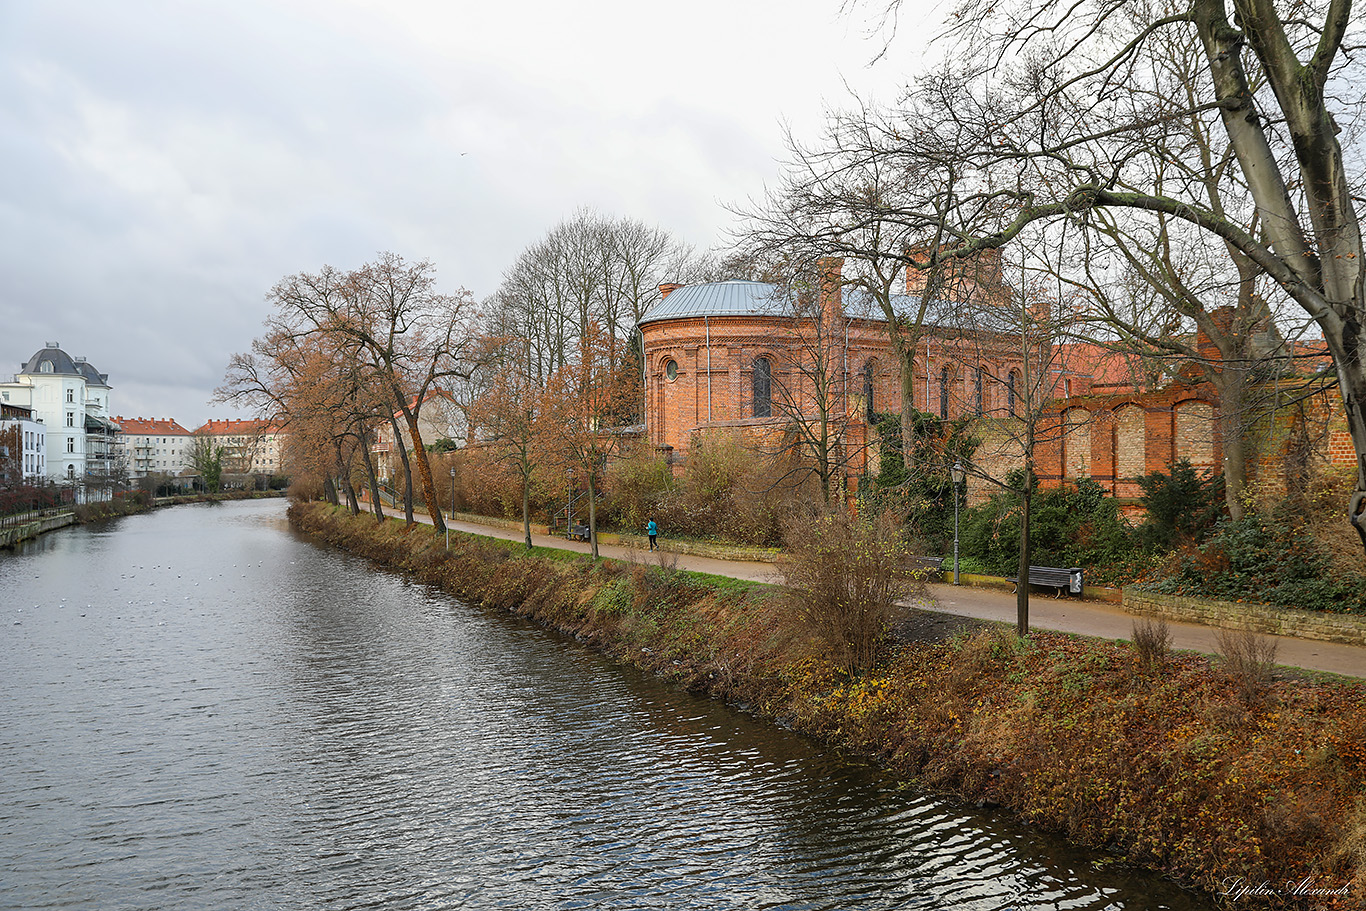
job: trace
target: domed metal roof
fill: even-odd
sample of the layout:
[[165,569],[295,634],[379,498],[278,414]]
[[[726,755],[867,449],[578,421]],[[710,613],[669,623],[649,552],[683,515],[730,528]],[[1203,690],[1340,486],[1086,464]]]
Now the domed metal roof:
[[[778,285],[744,280],[728,280],[678,287],[646,313],[638,325],[673,319],[736,316],[791,316],[793,308]],[[844,314],[857,318],[884,321],[882,314],[866,293],[856,288],[845,288],[842,293]],[[919,299],[913,296],[895,295],[893,305],[899,309],[918,307]]]
[[781,316],[791,312],[777,286],[769,283],[739,280],[680,286],[651,308],[639,322],[641,326],[661,320],[718,316]]
[[[73,358],[56,345],[50,343],[40,350],[21,366],[20,374],[32,374],[49,373],[82,376],[88,384],[107,385],[107,374],[101,374],[83,358]],[[47,370],[43,369],[44,362],[51,365]]]
[[[60,374],[77,375],[81,373],[74,360],[68,354],[58,347],[50,345],[37,352],[21,366],[20,374],[56,373]],[[42,366],[44,362],[52,365],[45,370]]]

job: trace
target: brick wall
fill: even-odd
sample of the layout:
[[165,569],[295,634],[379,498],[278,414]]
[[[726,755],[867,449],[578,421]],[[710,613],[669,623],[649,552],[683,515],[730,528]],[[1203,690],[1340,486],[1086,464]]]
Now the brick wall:
[[[642,326],[646,361],[646,416],[650,443],[685,455],[693,434],[708,427],[754,418],[754,364],[757,357],[767,358],[772,368],[773,415],[779,415],[784,399],[811,414],[815,393],[810,377],[794,366],[798,361],[810,365],[813,333],[800,331],[789,318],[752,315],[662,320]],[[981,401],[984,414],[1003,414],[1008,407],[1007,377],[1021,366],[1009,339],[995,337],[966,339],[932,336],[919,344],[914,376],[918,407],[939,413],[942,396],[946,398],[951,419],[977,411],[977,369],[982,369]],[[829,397],[838,415],[860,423],[868,412],[865,377],[871,375],[874,412],[892,412],[900,409],[900,365],[881,321],[852,319],[837,332],[828,332],[831,349],[826,357],[832,380]],[[949,366],[949,386],[941,387],[941,370]],[[930,383],[925,380],[928,359]]]
[[[792,365],[800,359],[809,363],[816,332],[792,317],[751,314],[657,320],[642,327],[646,360],[646,419],[649,442],[684,459],[695,435],[713,429],[739,429],[766,447],[774,445],[782,423],[784,390],[791,403],[811,414],[815,395],[810,379]],[[1055,485],[1087,475],[1120,499],[1136,499],[1142,492],[1132,478],[1169,469],[1182,456],[1199,469],[1219,471],[1218,395],[1211,385],[1191,375],[1160,390],[1091,395],[1089,377],[1073,377],[1072,395],[1052,403],[1039,423],[1035,464],[1042,484]],[[1009,376],[1023,369],[1013,337],[931,331],[916,347],[913,381],[917,409],[956,418],[977,413],[1009,424]],[[872,379],[873,410],[888,413],[900,410],[900,366],[882,320],[840,317],[842,310],[827,305],[826,355],[833,381],[829,396],[834,407],[833,421],[851,435],[868,413],[866,376]],[[1249,476],[1273,483],[1284,476],[1292,440],[1315,459],[1350,464],[1355,456],[1336,395],[1320,394],[1304,399],[1291,391],[1286,398],[1304,400],[1253,427],[1246,435]],[[1020,464],[1019,446],[1007,446],[1001,433],[989,433],[979,457],[995,477]],[[766,357],[772,367],[773,421],[754,418],[754,359]],[[838,292],[827,280],[826,295]]]
[[1176,459],[1186,455],[1198,468],[1213,469],[1219,439],[1215,420],[1217,396],[1208,384],[1177,384],[1152,393],[1131,392],[1106,396],[1077,396],[1051,403],[1040,422],[1036,455],[1037,473],[1046,487],[1085,475],[1099,483],[1115,496],[1128,499],[1140,495],[1141,489],[1130,479],[1156,471],[1168,472]]

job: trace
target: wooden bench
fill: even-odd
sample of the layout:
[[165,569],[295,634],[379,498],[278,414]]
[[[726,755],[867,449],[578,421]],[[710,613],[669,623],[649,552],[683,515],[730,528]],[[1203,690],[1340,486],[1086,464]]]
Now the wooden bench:
[[[1028,584],[1055,588],[1059,597],[1064,594],[1072,594],[1081,595],[1083,587],[1083,569],[1075,567],[1069,568],[1037,566],[1030,566],[1028,572]],[[1018,577],[1007,579],[1016,587],[1018,591]]]
[[922,574],[926,577],[933,579],[937,579],[941,573],[944,560],[942,557],[912,556],[909,559],[912,565]]
[[569,526],[567,537],[571,539],[575,539],[587,542],[591,536],[589,526],[581,524],[574,524]]

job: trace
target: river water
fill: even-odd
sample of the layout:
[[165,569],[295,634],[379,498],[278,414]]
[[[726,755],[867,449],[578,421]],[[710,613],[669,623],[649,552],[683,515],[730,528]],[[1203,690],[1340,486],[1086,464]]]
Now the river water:
[[1102,855],[1075,852],[1008,819],[901,787],[874,767],[823,751],[790,732],[611,664],[565,637],[477,608],[291,534],[281,500],[175,507],[98,526],[58,531],[0,557],[0,770],[0,908],[9,909],[635,909],[1188,909],[1213,907],[1159,879],[1106,866]]

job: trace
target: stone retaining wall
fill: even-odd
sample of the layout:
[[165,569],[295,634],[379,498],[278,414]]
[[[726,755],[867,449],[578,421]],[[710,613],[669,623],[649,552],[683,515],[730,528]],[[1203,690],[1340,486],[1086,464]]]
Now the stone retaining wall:
[[[524,527],[521,520],[511,519],[505,519],[468,513],[456,513],[454,520],[462,522],[518,531],[522,531]],[[532,534],[549,535],[549,527],[543,524],[531,523],[530,528]]]
[[70,525],[76,521],[73,513],[68,512],[55,515],[43,517],[32,522],[0,529],[0,547],[9,548],[13,547],[22,541],[34,538],[43,533]]
[[1223,628],[1247,628],[1258,632],[1316,640],[1366,646],[1366,616],[1303,611],[1266,605],[1218,601],[1164,594],[1127,587],[1123,591],[1123,608],[1130,613],[1163,617]]

